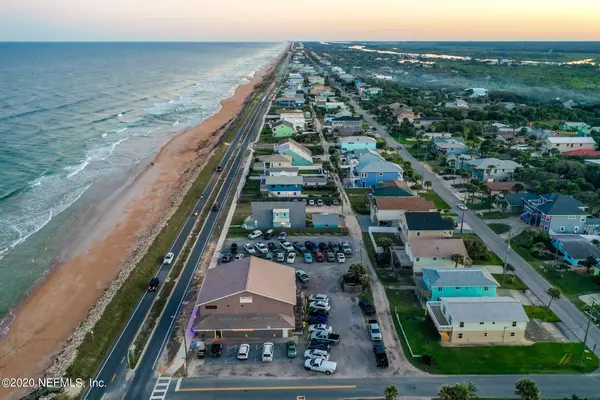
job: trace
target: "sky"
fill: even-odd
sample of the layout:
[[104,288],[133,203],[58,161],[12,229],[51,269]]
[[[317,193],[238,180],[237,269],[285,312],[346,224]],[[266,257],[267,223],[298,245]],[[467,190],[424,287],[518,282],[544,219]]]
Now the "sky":
[[324,41],[347,40],[448,40],[600,40],[600,0],[313,0],[292,1],[288,0],[30,0],[0,0],[0,41],[251,41],[320,40]]

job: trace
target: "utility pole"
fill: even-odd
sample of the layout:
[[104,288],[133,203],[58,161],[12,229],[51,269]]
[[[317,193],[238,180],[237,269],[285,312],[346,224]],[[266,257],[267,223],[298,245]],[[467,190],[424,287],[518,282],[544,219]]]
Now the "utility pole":
[[188,350],[186,338],[186,332],[184,332],[183,339],[184,343],[185,355],[184,365],[185,365],[186,376],[188,376]]
[[512,229],[510,229],[509,232],[507,244],[507,247],[504,259],[503,270],[503,281],[506,274],[507,262],[508,255],[511,247],[510,243],[512,235]]
[[461,223],[460,234],[464,233],[463,232],[464,218],[465,209],[464,211],[464,209],[460,210],[462,211],[461,216]]
[[[591,315],[587,313],[588,319],[586,329],[584,337],[582,351],[581,355],[580,366],[583,367],[585,355],[586,345],[588,334],[591,323]],[[595,305],[595,301],[593,301],[591,307],[592,311]]]

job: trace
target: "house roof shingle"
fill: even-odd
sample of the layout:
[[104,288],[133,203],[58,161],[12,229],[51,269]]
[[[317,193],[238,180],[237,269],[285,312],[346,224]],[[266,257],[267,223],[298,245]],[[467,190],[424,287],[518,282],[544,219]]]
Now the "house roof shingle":
[[377,210],[403,210],[416,212],[423,211],[430,211],[436,209],[435,203],[424,198],[420,197],[380,197],[375,199]]
[[267,176],[265,179],[265,184],[270,185],[302,185],[304,182],[303,176]]
[[387,161],[382,160],[378,161],[371,161],[367,163],[363,166],[358,168],[358,172],[403,172],[403,168],[398,165]]
[[520,302],[510,297],[468,297],[442,298],[442,304],[447,306],[447,313],[451,316],[453,321],[460,322],[528,322],[529,320]]
[[555,194],[544,194],[539,197],[548,200],[537,207],[538,210],[547,215],[588,215],[589,213],[583,210],[586,206],[571,196]]
[[405,216],[407,224],[409,230],[417,231],[430,230],[454,230],[454,223],[452,220],[443,218],[439,212],[406,212]]
[[421,257],[425,258],[438,257],[442,258],[449,257],[456,253],[461,254],[468,258],[468,254],[463,239],[445,239],[423,238],[415,238],[410,241],[411,252],[414,257]]
[[425,277],[432,287],[473,287],[500,286],[500,285],[487,270],[475,269],[469,268],[465,269],[461,268],[449,269],[438,269],[422,268],[423,277]]
[[556,235],[555,239],[562,242],[562,248],[573,258],[579,260],[583,260],[590,256],[600,259],[600,249],[593,245],[587,240],[583,238],[579,235]]

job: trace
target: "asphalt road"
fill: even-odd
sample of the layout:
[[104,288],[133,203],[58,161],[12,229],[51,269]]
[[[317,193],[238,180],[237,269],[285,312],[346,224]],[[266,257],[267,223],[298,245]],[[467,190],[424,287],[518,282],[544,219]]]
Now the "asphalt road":
[[[461,203],[448,187],[443,180],[423,167],[423,164],[418,161],[386,132],[385,128],[375,121],[371,116],[364,112],[356,102],[351,101],[356,110],[361,112],[370,125],[376,127],[379,133],[390,147],[398,149],[399,153],[405,161],[410,161],[413,168],[416,172],[423,174],[423,181],[432,181],[434,191],[451,206],[453,210],[460,216],[462,212],[457,206]],[[580,311],[568,299],[564,298],[552,301],[551,309],[562,321],[558,326],[570,341],[583,341],[587,324],[587,317]],[[515,267],[517,275],[541,301],[547,304],[550,297],[545,293],[551,286],[531,265],[511,249],[508,255],[507,262]],[[464,214],[464,222],[472,228],[489,248],[503,260],[506,256],[507,244],[500,236],[495,233],[471,210],[466,210]],[[596,354],[600,356],[600,329],[591,324],[586,342],[589,348],[594,349]]]
[[[135,373],[128,371],[126,358],[128,349],[133,341],[135,334],[143,322],[153,303],[156,293],[150,291],[144,295],[100,370],[96,378],[107,384],[106,388],[94,387],[86,394],[85,399],[101,399],[106,394],[105,398],[121,398],[125,396],[136,399],[142,398],[148,389],[147,385],[152,379],[155,364],[171,332],[172,326],[178,313],[192,278],[214,229],[220,212],[210,212],[199,234],[195,245],[170,298],[166,304],[163,315],[157,322],[156,329]],[[221,173],[216,173],[207,186],[203,194],[204,199],[200,199],[196,205],[195,210],[201,210],[213,189],[220,190],[216,200],[220,204],[224,204],[230,189],[235,182],[235,177],[244,159],[244,153],[262,123],[262,116],[266,113],[268,105],[264,94],[263,98],[256,103],[223,158],[223,166],[229,161],[236,149],[240,149],[230,168]],[[182,250],[186,237],[190,234],[196,219],[191,212],[171,250],[177,257]],[[163,282],[171,265],[162,265],[157,275]]]

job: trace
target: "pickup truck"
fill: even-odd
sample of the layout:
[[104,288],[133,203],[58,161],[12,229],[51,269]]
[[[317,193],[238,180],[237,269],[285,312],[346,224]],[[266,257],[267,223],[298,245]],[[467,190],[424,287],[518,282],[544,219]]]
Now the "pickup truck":
[[382,343],[375,343],[373,346],[373,351],[375,356],[376,362],[376,366],[379,368],[386,368],[390,365],[389,364],[385,347]]
[[368,329],[370,337],[372,341],[381,341],[382,339],[382,335],[380,327],[377,321],[378,320],[373,319],[372,320],[368,320]]
[[322,358],[318,358],[312,359],[308,358],[310,359],[306,359],[304,366],[306,370],[310,370],[320,372],[324,372],[328,375],[335,373],[337,367],[337,363],[326,360]]
[[328,333],[324,331],[316,331],[311,333],[310,338],[311,340],[315,339],[324,342],[328,342],[334,344],[339,343],[340,338],[340,334]]

